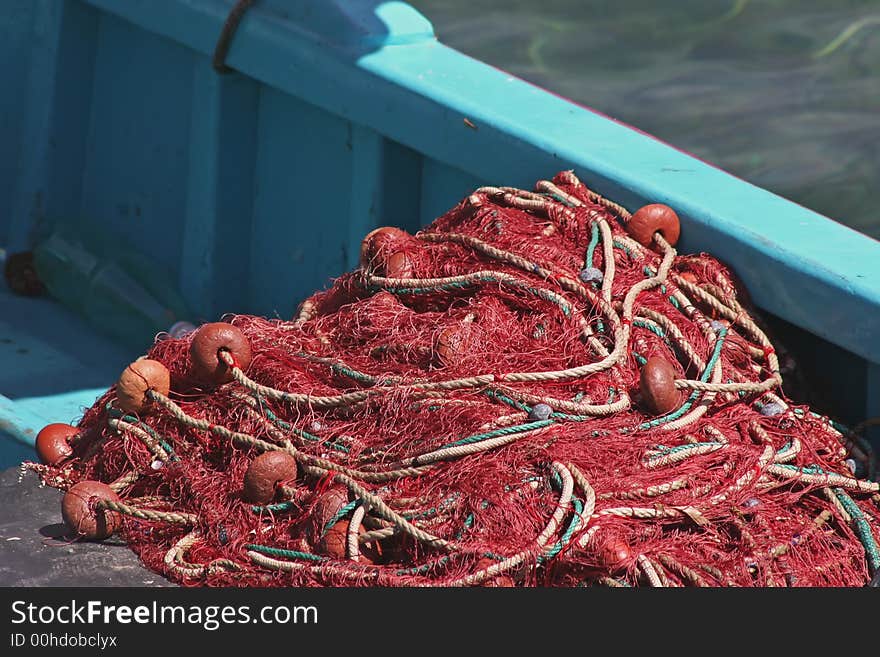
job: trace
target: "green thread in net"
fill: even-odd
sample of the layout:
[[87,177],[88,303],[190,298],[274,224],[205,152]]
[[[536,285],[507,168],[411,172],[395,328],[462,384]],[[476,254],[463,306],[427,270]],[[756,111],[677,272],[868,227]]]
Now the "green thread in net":
[[293,550],[289,550],[256,544],[247,544],[243,547],[247,549],[271,556],[294,559],[299,559],[318,562],[327,561],[329,558],[309,553]]
[[880,569],[880,551],[874,538],[869,524],[858,506],[846,492],[840,488],[834,488],[833,490],[836,496],[852,519],[855,530],[866,552],[872,575]]
[[358,499],[348,503],[339,509],[336,513],[324,526],[321,536],[324,536],[330,528],[350,513],[358,506],[362,503],[362,500]]

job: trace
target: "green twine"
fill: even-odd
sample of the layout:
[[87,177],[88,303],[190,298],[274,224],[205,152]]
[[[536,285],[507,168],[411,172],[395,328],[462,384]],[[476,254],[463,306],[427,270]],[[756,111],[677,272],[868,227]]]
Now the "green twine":
[[495,390],[486,390],[485,393],[488,396],[519,410],[527,412],[531,412],[531,407],[524,403],[516,401],[500,392]]
[[271,556],[320,562],[328,560],[329,558],[313,554],[299,551],[282,549],[256,544],[247,544],[243,547],[247,549],[265,554]]
[[442,446],[438,449],[442,449],[479,442],[484,440],[501,436],[511,435],[541,428],[554,424],[553,420],[547,419],[524,424],[507,427],[503,427],[495,430],[479,434],[472,435],[454,442]]
[[537,558],[540,563],[551,559],[558,555],[567,544],[580,525],[583,509],[583,504],[580,499],[573,497],[571,503],[575,510],[572,520],[562,537],[548,550],[542,555]]
[[371,385],[377,383],[375,377],[362,373],[340,364],[332,364],[331,369],[348,377],[359,382]]
[[367,374],[350,368],[345,365],[337,363],[327,363],[327,359],[318,358],[306,352],[301,351],[296,353],[297,356],[310,361],[319,363],[328,364],[333,371],[344,375],[354,380],[370,385],[378,383],[377,378]]
[[[669,295],[667,299],[676,309],[680,309],[680,305],[674,296]],[[655,275],[655,271],[646,265],[643,269],[644,275],[649,277]],[[660,287],[661,293],[665,295],[667,291],[666,285],[661,283]]]
[[151,427],[140,420],[136,417],[126,414],[119,410],[114,408],[108,403],[105,407],[106,413],[115,419],[119,419],[127,423],[135,425],[147,432],[150,436],[154,438],[157,442],[169,456],[172,461],[179,461],[179,457],[176,456],[173,449],[167,441]]
[[568,207],[576,207],[572,203],[557,194],[553,193],[549,193],[545,196],[549,196],[558,202]]
[[288,510],[294,506],[294,501],[286,501],[278,503],[262,506],[256,505],[251,507],[252,512],[259,513],[264,511],[275,512]]
[[449,507],[459,498],[460,494],[456,492],[444,500],[436,507],[432,507],[426,510],[417,513],[403,514],[403,517],[408,520],[430,518],[436,516],[441,511]]
[[446,564],[451,560],[451,556],[447,555],[435,560],[418,566],[397,570],[395,574],[399,576],[404,575],[416,575],[425,573],[435,568]]
[[855,530],[865,550],[868,557],[868,561],[872,575],[880,569],[880,551],[873,537],[870,526],[858,506],[846,492],[840,488],[833,488],[834,492],[843,507],[852,518]]
[[641,320],[633,320],[632,325],[638,327],[646,329],[654,333],[662,339],[666,340],[666,335],[664,330],[660,327],[655,324],[651,323],[647,323]]
[[[855,434],[851,434],[851,429],[846,425],[824,416],[816,412],[810,411],[810,415],[816,418],[827,422],[834,429],[854,442],[860,447],[867,457],[867,463],[868,469],[867,478],[873,480],[875,476],[875,451],[870,442],[862,436]],[[804,413],[803,409],[798,408],[794,408],[792,412],[799,417],[803,417]]]
[[586,254],[585,261],[585,268],[593,267],[594,256],[594,252],[599,240],[599,231],[597,223],[593,222],[591,226],[591,237]]
[[[826,471],[817,465],[810,465],[802,467],[790,464],[775,464],[779,467],[790,470],[792,471],[810,475],[819,475],[826,474]],[[790,446],[790,442],[787,446],[780,450],[780,452],[784,452]]]
[[[783,445],[783,447],[779,449],[776,453],[777,457],[784,454],[792,449],[794,444],[790,441]],[[780,465],[787,465],[785,464],[777,464]]]
[[698,446],[713,445],[719,446],[724,445],[724,443],[716,442],[705,442],[681,445],[668,448],[662,447],[657,454],[651,456],[650,459],[654,460],[661,457],[683,452],[693,449]]
[[[462,281],[458,282],[445,283],[429,287],[397,288],[372,285],[368,286],[369,291],[379,291],[383,290],[389,293],[397,295],[422,294],[444,290],[465,289],[474,285],[473,281]],[[476,276],[476,280],[483,282],[507,284],[517,287],[521,287],[534,295],[558,306],[566,317],[570,317],[572,312],[570,306],[565,302],[556,298],[546,290],[532,287],[515,281],[503,280],[491,275]]]
[[469,513],[465,519],[463,525],[457,532],[455,536],[455,540],[459,540],[464,536],[465,532],[472,528],[475,520],[475,517],[473,513]]
[[[598,224],[594,222],[591,225],[591,238],[586,252],[584,268],[589,268],[593,267],[594,253],[599,241],[599,233]],[[600,334],[605,332],[604,324],[601,320],[597,320],[596,325],[597,330]],[[595,289],[599,285],[597,282],[593,282],[593,286]]]
[[[398,576],[403,575],[412,575],[423,574],[433,569],[447,564],[452,558],[449,554],[440,558],[418,566],[397,570],[396,573]],[[506,557],[489,552],[485,552],[482,556],[497,561],[503,561]]]
[[281,429],[291,432],[300,437],[311,442],[323,443],[332,449],[345,453],[349,453],[349,448],[334,442],[328,442],[324,443],[323,439],[318,436],[292,426],[291,424],[279,418],[267,407],[262,407],[262,410],[270,421]]
[[[484,394],[505,404],[522,411],[530,412],[532,407],[524,403],[516,401],[500,392],[496,390],[486,390]],[[593,420],[595,418],[591,416],[569,414],[560,412],[552,412],[551,417],[557,420],[573,421],[578,422]],[[583,394],[579,393],[582,399]]]
[[457,539],[460,539],[464,534],[464,533],[472,528],[475,521],[475,516],[473,513],[469,513],[464,522],[462,527],[457,534]]
[[616,248],[623,250],[626,254],[632,258],[633,254],[631,250],[623,243],[617,240],[613,240],[612,244]]
[[[475,520],[475,515],[471,511],[465,519],[462,528],[460,528],[456,534],[455,539],[457,540],[461,539],[465,532],[469,530],[473,527]],[[489,504],[488,500],[481,500],[480,509],[484,509],[488,508]],[[509,487],[505,485],[505,490],[510,491]]]
[[348,503],[339,509],[335,515],[324,525],[321,536],[323,537],[331,527],[351,512],[358,506],[361,504],[362,500],[358,499]]

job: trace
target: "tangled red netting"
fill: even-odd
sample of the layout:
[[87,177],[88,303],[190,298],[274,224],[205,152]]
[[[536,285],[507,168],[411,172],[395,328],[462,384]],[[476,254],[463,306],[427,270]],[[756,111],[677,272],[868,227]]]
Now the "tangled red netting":
[[871,451],[823,417],[783,397],[778,357],[725,267],[707,254],[677,255],[678,219],[667,206],[650,205],[633,215],[589,189],[568,171],[527,191],[510,188],[481,188],[415,236],[390,227],[372,232],[363,242],[361,266],[305,302],[292,322],[236,314],[180,339],[161,339],[85,415],[74,435],[43,465],[32,464],[46,483],[67,490],[63,512],[73,530],[95,539],[117,530],[147,566],[185,585],[313,586],[610,585],[784,586],[863,585],[880,566],[876,537],[880,515],[878,484],[853,472],[874,473]]

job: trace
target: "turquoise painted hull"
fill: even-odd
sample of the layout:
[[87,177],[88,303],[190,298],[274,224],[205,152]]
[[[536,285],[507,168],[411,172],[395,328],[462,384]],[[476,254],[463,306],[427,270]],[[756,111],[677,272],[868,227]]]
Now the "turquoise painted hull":
[[[370,0],[262,0],[245,15],[227,57],[232,74],[218,75],[210,60],[232,0],[5,0],[0,8],[0,83],[0,246],[11,252],[29,248],[59,223],[86,217],[101,224],[109,235],[133,243],[173,274],[189,304],[205,319],[231,311],[290,317],[299,301],[357,262],[360,238],[376,226],[392,224],[415,231],[482,183],[531,187],[536,180],[570,168],[597,190],[632,209],[646,202],[667,202],[682,215],[682,251],[710,251],[737,270],[757,304],[772,315],[821,377],[830,410],[851,421],[880,414],[880,244],[829,219],[747,183],[636,130],[528,84],[438,43],[429,22],[405,3]],[[135,354],[104,337],[55,302],[18,298],[3,289],[0,293],[0,431],[27,445],[44,423],[75,420]]]

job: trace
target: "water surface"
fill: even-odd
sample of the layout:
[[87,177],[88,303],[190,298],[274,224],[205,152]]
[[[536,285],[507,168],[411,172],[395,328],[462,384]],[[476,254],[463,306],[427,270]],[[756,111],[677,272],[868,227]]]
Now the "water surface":
[[648,132],[752,182],[880,239],[880,214],[876,198],[880,191],[880,0],[408,0],[434,22],[439,39],[454,48]]

